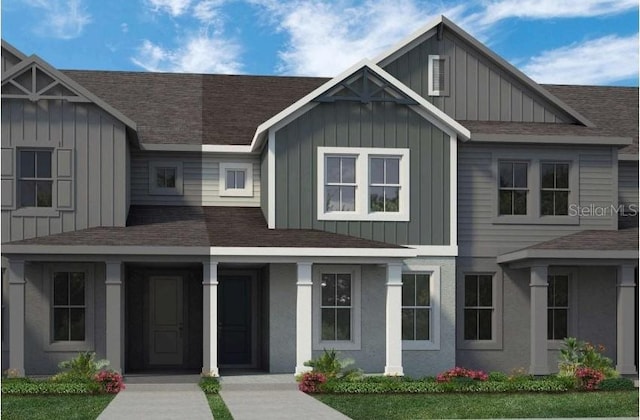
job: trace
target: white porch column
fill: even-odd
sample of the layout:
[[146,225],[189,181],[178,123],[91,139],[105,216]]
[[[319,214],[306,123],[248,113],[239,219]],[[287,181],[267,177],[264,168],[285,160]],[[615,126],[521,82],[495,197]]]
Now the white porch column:
[[218,357],[217,352],[218,348],[217,313],[217,293],[218,281],[217,262],[211,260],[203,262],[203,361],[202,374],[209,376],[219,376],[218,361]]
[[297,276],[296,323],[296,359],[295,374],[297,375],[312,370],[312,367],[304,366],[304,362],[312,359],[312,263],[306,262],[299,262],[297,265]]
[[402,362],[402,337],[401,333],[402,325],[402,263],[387,263],[386,318],[386,360],[384,374],[391,376],[404,376]]
[[635,301],[634,265],[623,265],[618,267],[617,278],[618,282],[617,299],[617,358],[616,369],[622,374],[637,374],[637,369],[635,362]]
[[25,290],[24,261],[11,260],[9,263],[9,349],[9,368],[16,370],[19,376],[25,376],[24,361],[24,340],[25,318]]
[[114,370],[119,372],[123,372],[122,345],[123,347],[122,312],[122,263],[119,261],[106,261],[106,279],[105,283],[106,287],[106,357],[110,363],[109,367]]
[[550,373],[548,363],[547,318],[548,298],[547,294],[548,286],[548,266],[545,265],[531,266],[530,277],[530,361],[529,373],[536,375],[545,375]]

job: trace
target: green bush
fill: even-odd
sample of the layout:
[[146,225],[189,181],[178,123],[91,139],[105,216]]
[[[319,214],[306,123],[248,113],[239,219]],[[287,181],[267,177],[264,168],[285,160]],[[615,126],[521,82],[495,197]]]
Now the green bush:
[[101,370],[105,368],[109,365],[109,361],[103,359],[101,360],[95,360],[96,353],[92,352],[80,352],[75,358],[65,361],[60,362],[58,366],[62,371],[51,378],[54,382],[71,382],[77,380],[90,380]]
[[622,377],[615,378],[607,378],[601,381],[598,385],[598,390],[608,391],[612,391],[631,390],[635,389],[634,382],[630,379]]
[[214,377],[202,377],[199,383],[200,387],[205,394],[218,394],[220,390],[221,386],[218,378]]
[[508,381],[509,377],[505,373],[496,371],[492,371],[494,372],[489,372],[488,376],[488,380],[490,381],[497,382],[504,382]]
[[2,382],[2,394],[20,395],[49,394],[93,394],[101,392],[101,387],[99,383],[89,380],[78,380],[71,382],[55,382],[43,380],[36,380],[25,378],[17,378],[15,379],[4,379]]
[[320,357],[304,362],[305,366],[311,367],[313,372],[322,373],[328,379],[338,378],[339,379],[351,379],[356,378],[362,375],[362,373],[359,369],[347,368],[355,362],[351,359],[340,359],[336,350],[326,350],[326,348]]
[[614,369],[612,360],[604,355],[605,348],[601,345],[595,346],[589,343],[581,341],[573,337],[564,338],[563,347],[560,351],[559,362],[559,376],[575,377],[576,373],[579,368],[588,368],[596,370],[604,374],[605,378],[614,378],[620,375]]

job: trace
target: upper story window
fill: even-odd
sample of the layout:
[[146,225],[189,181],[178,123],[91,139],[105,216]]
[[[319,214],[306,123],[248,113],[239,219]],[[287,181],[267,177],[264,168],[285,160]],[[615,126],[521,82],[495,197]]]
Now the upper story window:
[[430,278],[430,274],[403,273],[402,278],[402,340],[416,341],[425,340],[430,340],[431,334],[431,312],[432,308],[431,303]]
[[219,196],[242,196],[249,197],[253,196],[253,165],[250,163],[226,163],[220,163]]
[[541,163],[541,207],[540,211],[542,216],[555,215],[568,215],[569,201],[569,163]]
[[18,207],[42,207],[51,208],[53,204],[52,150],[19,150],[18,177]]
[[428,96],[449,96],[449,57],[442,55],[429,55],[428,60]]
[[409,175],[409,149],[318,147],[318,220],[376,220],[409,221],[409,194],[410,190]]
[[526,162],[517,162],[501,161],[499,164],[499,215],[523,215],[527,214],[527,205],[528,183],[527,175],[528,165]]
[[152,161],[149,165],[149,192],[153,195],[182,195],[183,186],[182,179],[182,162],[166,161]]

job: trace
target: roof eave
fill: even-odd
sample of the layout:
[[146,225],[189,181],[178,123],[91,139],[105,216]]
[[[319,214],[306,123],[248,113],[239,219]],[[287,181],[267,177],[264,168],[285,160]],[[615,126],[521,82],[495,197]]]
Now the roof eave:
[[600,145],[625,146],[633,144],[633,139],[629,137],[588,136],[568,135],[549,135],[529,134],[477,133],[471,133],[471,142],[514,143],[551,144],[579,144]]
[[589,260],[632,259],[638,259],[639,254],[639,250],[602,250],[594,249],[582,250],[560,249],[540,249],[530,248],[503,254],[497,257],[496,262],[499,264],[506,264],[531,260],[550,259],[548,260],[569,259]]

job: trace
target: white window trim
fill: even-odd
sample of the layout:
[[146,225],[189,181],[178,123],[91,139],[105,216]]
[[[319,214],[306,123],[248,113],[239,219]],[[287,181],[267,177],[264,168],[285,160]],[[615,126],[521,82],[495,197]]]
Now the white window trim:
[[[578,333],[578,321],[579,317],[578,310],[578,293],[577,268],[561,267],[549,267],[548,272],[548,276],[567,275],[569,279],[568,288],[569,292],[567,324],[567,337],[575,337]],[[548,349],[551,350],[559,350],[563,348],[564,340],[551,340],[547,339]]]
[[[503,299],[502,286],[502,272],[487,270],[476,270],[463,268],[459,270],[457,300],[459,325],[457,326],[458,348],[462,349],[477,350],[499,350],[503,348],[502,337],[503,337],[502,330],[503,323],[502,316]],[[465,275],[488,275],[492,276],[492,304],[493,308],[492,321],[492,340],[466,340],[464,337],[464,287]]]
[[[428,55],[428,96],[449,96],[450,72],[449,56],[443,55]],[[434,89],[433,82],[433,71],[434,61],[438,60],[444,60],[444,74],[445,78],[444,85],[444,89],[440,90]]]
[[[93,264],[62,264],[49,264],[45,266],[43,271],[45,292],[47,295],[47,302],[48,308],[44,312],[45,323],[46,327],[44,331],[44,350],[50,352],[89,351],[93,351],[95,346],[94,342],[95,320],[94,313],[95,307],[94,294],[95,272]],[[53,276],[54,272],[85,272],[85,341],[53,341]]]
[[[222,197],[228,196],[229,197],[253,197],[254,194],[253,189],[253,163],[239,163],[223,162],[219,164],[219,195]],[[245,172],[245,189],[231,189],[227,188],[226,179],[226,172],[229,170],[240,170]]]
[[[182,162],[171,161],[167,160],[155,160],[149,162],[149,195],[183,195],[183,166]],[[157,169],[162,167],[163,168],[175,168],[176,174],[175,184],[176,184],[175,188],[161,188],[156,185]]]
[[405,261],[402,272],[404,274],[428,274],[430,277],[430,296],[431,300],[430,329],[430,340],[402,340],[402,349],[408,351],[440,350],[440,296],[441,292],[440,279],[440,266],[425,265],[417,262]]
[[[361,350],[361,267],[357,265],[313,265],[313,284],[312,288],[313,310],[313,325],[312,329],[313,343],[313,350],[335,349],[336,350]],[[351,340],[334,340],[330,341],[321,339],[321,282],[323,273],[347,273],[351,274],[352,282],[352,293]]]
[[[349,147],[318,147],[317,152],[318,175],[317,180],[317,220],[356,221],[410,221],[410,150],[406,148],[371,148]],[[352,212],[326,212],[325,207],[325,164],[327,155],[356,156],[356,191],[355,198],[356,210]],[[399,182],[400,186],[399,199],[400,205],[399,212],[369,212],[369,161],[370,157],[400,157],[399,174]]]

